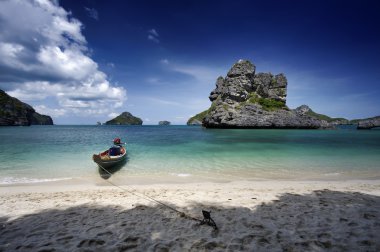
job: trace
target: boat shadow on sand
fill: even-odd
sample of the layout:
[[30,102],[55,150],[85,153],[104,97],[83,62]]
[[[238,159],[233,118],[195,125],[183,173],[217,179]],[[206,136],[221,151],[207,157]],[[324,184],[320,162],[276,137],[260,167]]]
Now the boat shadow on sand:
[[112,167],[108,168],[103,168],[98,165],[98,170],[100,177],[104,179],[105,180],[109,179],[112,175],[119,171],[126,165],[128,161],[128,157],[127,156],[124,160]]

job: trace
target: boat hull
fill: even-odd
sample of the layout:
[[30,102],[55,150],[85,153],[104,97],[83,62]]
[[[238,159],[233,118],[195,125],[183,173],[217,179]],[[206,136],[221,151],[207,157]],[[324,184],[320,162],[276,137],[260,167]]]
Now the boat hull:
[[102,152],[104,153],[94,154],[93,157],[93,161],[99,165],[99,167],[106,169],[112,168],[121,164],[125,162],[127,155],[127,153],[124,147],[122,147],[123,150],[121,155],[115,156],[108,156],[108,151]]

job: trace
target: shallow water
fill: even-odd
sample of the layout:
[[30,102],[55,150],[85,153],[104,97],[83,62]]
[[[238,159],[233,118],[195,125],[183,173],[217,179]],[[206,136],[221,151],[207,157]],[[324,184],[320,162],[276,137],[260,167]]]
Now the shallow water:
[[91,160],[92,154],[105,150],[111,146],[113,138],[118,137],[127,142],[128,161],[116,175],[119,179],[137,176],[157,176],[175,178],[193,177],[239,179],[380,179],[380,130],[359,131],[351,128],[332,130],[243,130],[231,129],[225,130],[183,126],[33,126],[29,127],[0,127],[0,184],[27,182],[40,182],[59,179],[99,176],[97,165]]

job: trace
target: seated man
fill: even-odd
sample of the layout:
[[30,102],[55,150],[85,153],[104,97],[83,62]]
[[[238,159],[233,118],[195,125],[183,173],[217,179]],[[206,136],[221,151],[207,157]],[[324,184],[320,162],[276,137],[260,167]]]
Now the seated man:
[[109,156],[117,156],[121,154],[121,147],[119,146],[114,146],[110,148],[109,151]]

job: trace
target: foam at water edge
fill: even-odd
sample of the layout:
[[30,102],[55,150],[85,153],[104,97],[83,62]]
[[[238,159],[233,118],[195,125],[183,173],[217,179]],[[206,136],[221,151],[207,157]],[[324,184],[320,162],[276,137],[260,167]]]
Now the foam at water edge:
[[191,176],[191,174],[185,173],[177,173],[179,174],[175,173],[171,173],[170,175],[180,177],[187,177]]
[[324,176],[338,176],[342,174],[337,172],[335,173],[325,173]]
[[68,180],[73,178],[54,178],[48,179],[30,178],[26,178],[24,177],[20,178],[10,177],[0,178],[0,185],[17,184],[21,184],[36,183],[53,182],[55,181]]

